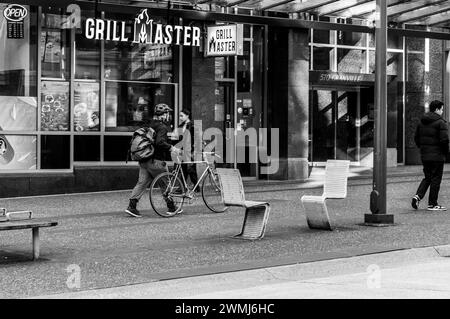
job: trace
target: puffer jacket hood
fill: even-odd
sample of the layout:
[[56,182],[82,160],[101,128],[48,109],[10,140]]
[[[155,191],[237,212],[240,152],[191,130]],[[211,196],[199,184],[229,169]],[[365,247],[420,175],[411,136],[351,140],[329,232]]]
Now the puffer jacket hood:
[[424,125],[428,125],[438,120],[442,119],[442,117],[436,113],[434,112],[428,112],[422,116],[421,121]]

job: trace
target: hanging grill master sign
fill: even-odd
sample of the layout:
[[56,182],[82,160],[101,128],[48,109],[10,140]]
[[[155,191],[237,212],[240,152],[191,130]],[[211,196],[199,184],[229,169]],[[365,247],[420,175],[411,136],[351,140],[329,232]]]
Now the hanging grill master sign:
[[228,25],[212,26],[207,28],[207,40],[205,44],[206,45],[205,56],[222,56],[239,55],[243,55],[243,24],[238,24],[236,25]]
[[10,4],[4,9],[3,14],[7,21],[7,39],[24,39],[24,20],[28,14],[28,10],[24,7],[20,5],[16,4]]

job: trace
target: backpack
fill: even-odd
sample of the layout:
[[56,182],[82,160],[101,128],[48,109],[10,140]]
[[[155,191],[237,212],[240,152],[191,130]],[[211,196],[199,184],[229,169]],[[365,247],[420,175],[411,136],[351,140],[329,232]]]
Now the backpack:
[[128,153],[128,158],[134,161],[140,161],[144,160],[149,159],[153,156],[155,149],[154,145],[155,139],[155,130],[150,127],[145,127],[136,130],[133,134],[132,138],[130,142],[130,145]]

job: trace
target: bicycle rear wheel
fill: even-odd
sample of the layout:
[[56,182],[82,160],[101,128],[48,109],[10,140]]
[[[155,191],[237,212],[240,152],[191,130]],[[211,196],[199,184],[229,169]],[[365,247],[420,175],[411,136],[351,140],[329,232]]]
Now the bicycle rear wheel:
[[203,180],[202,187],[202,195],[205,205],[212,211],[216,213],[223,213],[228,208],[223,204],[222,193],[219,181],[217,174],[213,174],[209,173]]
[[150,190],[149,195],[151,205],[154,211],[159,215],[163,217],[170,217],[174,216],[179,209],[181,209],[184,201],[184,196],[185,192],[184,187],[180,179],[172,174],[168,172],[164,172],[155,177],[150,186]]

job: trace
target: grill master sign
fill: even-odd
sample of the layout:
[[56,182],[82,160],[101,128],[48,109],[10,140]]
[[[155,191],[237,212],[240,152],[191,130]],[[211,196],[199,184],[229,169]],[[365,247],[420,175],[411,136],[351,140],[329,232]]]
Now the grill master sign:
[[207,37],[205,55],[208,56],[220,56],[239,55],[243,55],[243,27],[242,23],[237,25],[230,25],[212,26],[207,28]]

